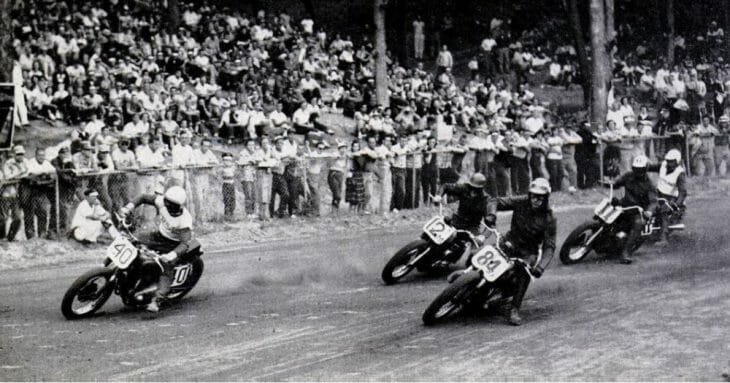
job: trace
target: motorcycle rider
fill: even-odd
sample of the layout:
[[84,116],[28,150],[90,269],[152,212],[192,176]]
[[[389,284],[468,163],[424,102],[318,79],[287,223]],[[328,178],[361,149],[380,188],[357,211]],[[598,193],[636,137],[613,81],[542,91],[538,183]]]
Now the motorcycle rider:
[[[660,173],[657,179],[657,194],[659,198],[664,198],[677,209],[681,212],[685,211],[684,201],[687,195],[687,190],[686,186],[687,180],[684,167],[680,165],[682,159],[680,150],[672,149],[665,156],[664,161],[660,164],[653,164],[648,166],[648,171]],[[661,223],[661,235],[659,240],[656,245],[663,246],[668,244],[667,237],[671,207],[667,205],[661,205],[657,207],[656,212]]]
[[[634,158],[632,162],[632,170],[620,176],[614,183],[614,187],[619,188],[624,187],[624,196],[620,200],[614,197],[612,204],[624,207],[635,206],[640,206],[644,211],[644,218],[650,219],[656,207],[656,189],[652,182],[647,175],[648,159],[645,155],[639,155]],[[618,261],[622,264],[632,264],[631,256],[633,253],[635,244],[640,236],[644,222],[641,215],[637,210],[631,210],[624,213],[623,218],[630,227],[624,247]]]
[[[550,184],[545,178],[537,178],[530,183],[527,196],[521,196],[497,198],[490,205],[489,210],[490,220],[496,221],[495,211],[513,211],[510,228],[501,240],[500,247],[509,257],[523,259],[531,266],[530,272],[534,277],[539,278],[553,257],[556,245],[556,234],[557,222],[549,206]],[[509,316],[509,323],[516,326],[520,325],[522,321],[519,312],[523,298],[531,280],[530,276],[524,268],[517,266],[514,278],[515,289]],[[538,262],[539,245],[542,250],[542,256]]]
[[145,308],[151,312],[158,312],[160,303],[170,290],[174,267],[182,255],[187,253],[192,237],[193,219],[190,213],[184,206],[187,199],[185,190],[179,186],[173,186],[165,191],[164,195],[154,195],[144,194],[137,197],[131,202],[120,209],[120,215],[124,218],[138,206],[143,204],[155,206],[157,210],[158,224],[157,230],[139,235],[138,239],[150,249],[164,254],[160,256],[164,269],[157,282],[158,286],[154,298]]
[[[459,202],[457,212],[452,215],[450,223],[454,228],[471,232],[475,236],[479,234],[482,218],[488,226],[493,227],[495,223],[496,219],[494,215],[489,213],[488,207],[491,196],[484,190],[487,183],[486,177],[481,173],[476,172],[472,175],[467,183],[448,183],[443,185],[442,190],[446,195],[455,197]],[[461,239],[465,245],[465,250],[463,254],[469,254],[471,243],[465,239]]]

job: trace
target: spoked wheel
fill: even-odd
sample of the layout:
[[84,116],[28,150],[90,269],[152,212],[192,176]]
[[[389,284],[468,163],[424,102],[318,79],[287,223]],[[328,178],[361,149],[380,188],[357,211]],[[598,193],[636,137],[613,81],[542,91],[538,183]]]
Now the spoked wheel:
[[63,297],[61,310],[64,316],[68,319],[78,319],[92,316],[107,301],[114,289],[113,283],[110,280],[113,274],[113,269],[99,267],[86,272],[73,283]]
[[425,311],[422,317],[423,323],[427,326],[433,325],[444,322],[450,317],[461,311],[468,302],[468,298],[481,280],[481,276],[475,271],[470,271],[460,276],[441,293],[429,306]]
[[394,284],[411,272],[416,265],[409,265],[409,262],[413,259],[431,250],[430,243],[423,239],[419,239],[408,244],[398,251],[388,262],[381,273],[381,277],[387,285]]
[[601,223],[594,221],[587,221],[578,226],[570,233],[561,247],[560,252],[560,259],[562,263],[568,265],[577,263],[583,260],[594,249],[586,242],[601,228]]

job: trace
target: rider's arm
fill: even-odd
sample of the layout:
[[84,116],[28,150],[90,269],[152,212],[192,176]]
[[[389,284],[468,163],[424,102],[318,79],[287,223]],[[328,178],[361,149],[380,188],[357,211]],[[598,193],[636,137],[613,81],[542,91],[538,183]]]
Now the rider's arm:
[[143,204],[150,205],[155,205],[155,200],[157,196],[150,194],[141,194],[134,199],[123,207],[127,210],[131,211],[138,206]]
[[687,196],[686,177],[686,173],[682,173],[678,176],[677,181],[677,189],[679,193],[676,202],[677,205],[682,206]]
[[516,205],[527,200],[528,196],[516,196],[514,197],[500,197],[494,199],[496,203],[495,205],[496,211],[509,211],[513,210]]
[[544,233],[544,237],[542,243],[542,255],[541,260],[539,266],[542,272],[550,263],[555,251],[556,245],[556,234],[557,222],[553,215],[551,218],[546,229]]
[[181,239],[179,244],[172,251],[178,256],[186,254],[189,249],[189,244],[192,239],[192,229],[184,229],[180,234]]
[[624,186],[628,177],[629,174],[632,174],[629,172],[621,175],[615,180],[613,184],[614,188],[620,188]]
[[462,184],[448,183],[443,185],[443,193],[454,196],[458,196],[462,195],[465,190],[466,186],[466,185]]

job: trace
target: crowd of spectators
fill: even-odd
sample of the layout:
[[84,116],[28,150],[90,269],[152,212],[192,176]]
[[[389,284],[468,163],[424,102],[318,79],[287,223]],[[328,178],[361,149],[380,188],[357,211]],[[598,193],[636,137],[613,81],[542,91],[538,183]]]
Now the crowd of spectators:
[[[568,88],[577,80],[576,49],[545,33],[550,28],[534,28],[513,37],[510,21],[494,18],[477,54],[466,65],[472,76],[465,80],[454,77],[455,60],[447,45],[437,46],[433,71],[420,60],[411,68],[388,57],[390,106],[377,105],[374,92],[374,52],[369,40],[327,34],[310,19],[294,20],[286,14],[273,15],[260,10],[254,16],[212,5],[183,5],[183,23],[173,33],[164,28],[162,13],[139,2],[112,2],[109,7],[88,3],[27,1],[13,11],[18,67],[23,78],[22,92],[29,117],[62,122],[74,127],[68,139],[50,148],[38,148],[33,159],[26,159],[24,146],[17,145],[3,165],[3,178],[14,181],[2,186],[0,233],[12,241],[24,222],[26,238],[72,232],[77,239],[95,241],[102,217],[128,202],[132,174],[153,174],[164,169],[204,168],[222,184],[221,196],[224,218],[233,219],[239,192],[243,194],[243,210],[249,219],[321,214],[325,193],[335,213],[345,201],[350,209],[363,214],[416,208],[445,183],[458,181],[469,170],[486,174],[490,195],[524,194],[532,177],[548,177],[554,192],[595,186],[602,168],[609,178],[627,169],[632,156],[641,152],[659,156],[670,146],[680,147],[691,161],[693,174],[724,173],[728,151],[728,70],[719,60],[678,51],[679,64],[670,69],[656,60],[639,66],[631,54],[616,53],[616,80],[625,96],[612,103],[607,126],[597,131],[576,116],[557,116],[548,101],[539,99],[531,89],[538,72],[547,74],[546,84]],[[319,118],[325,113],[342,113],[355,121],[354,137],[333,139],[334,130]],[[154,192],[170,183],[187,184],[189,173],[171,171],[167,180],[148,176],[143,191]],[[424,59],[424,23],[419,17],[414,22],[414,57]],[[211,189],[188,187],[195,199],[206,199]],[[671,136],[656,142],[637,139],[643,136]],[[605,146],[603,165],[598,162],[598,148]],[[85,202],[71,215],[77,200]],[[91,226],[77,232],[82,221]],[[711,38],[724,38],[715,29]],[[380,191],[374,202],[375,184]],[[78,181],[84,174],[84,188]]]

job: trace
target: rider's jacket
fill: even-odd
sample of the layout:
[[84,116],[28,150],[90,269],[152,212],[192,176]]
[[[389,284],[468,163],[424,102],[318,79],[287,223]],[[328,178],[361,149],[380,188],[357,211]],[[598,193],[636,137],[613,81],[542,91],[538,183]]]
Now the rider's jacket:
[[556,232],[557,224],[551,209],[547,205],[537,209],[532,207],[528,196],[495,198],[489,208],[490,212],[513,210],[509,232],[505,235],[504,240],[510,244],[516,252],[512,253],[524,257],[532,257],[537,255],[541,245],[542,247],[542,258],[540,266],[544,269],[549,263],[554,253],[556,245]]
[[647,170],[651,171],[658,172],[659,176],[657,179],[657,192],[666,197],[671,197],[675,198],[676,202],[681,205],[686,197],[686,176],[685,169],[681,166],[677,166],[672,172],[668,172],[666,166],[666,161],[664,161],[658,165],[650,165]]
[[135,207],[142,204],[153,205],[156,207],[158,213],[157,224],[158,229],[157,232],[163,241],[168,243],[175,248],[173,250],[179,256],[187,253],[190,247],[190,243],[192,240],[192,234],[193,220],[191,215],[187,209],[183,208],[182,214],[176,217],[172,216],[164,205],[164,197],[152,195],[140,195],[131,202]]
[[482,218],[485,218],[490,213],[488,208],[490,197],[484,190],[478,190],[473,188],[466,184],[445,184],[443,189],[445,193],[457,197],[459,201],[459,205],[457,211],[452,218],[452,222],[455,227],[461,229],[479,228]]
[[617,188],[624,187],[624,195],[620,202],[621,206],[625,207],[639,205],[645,210],[652,209],[656,203],[656,189],[647,175],[637,176],[632,170],[620,176],[613,185]]

